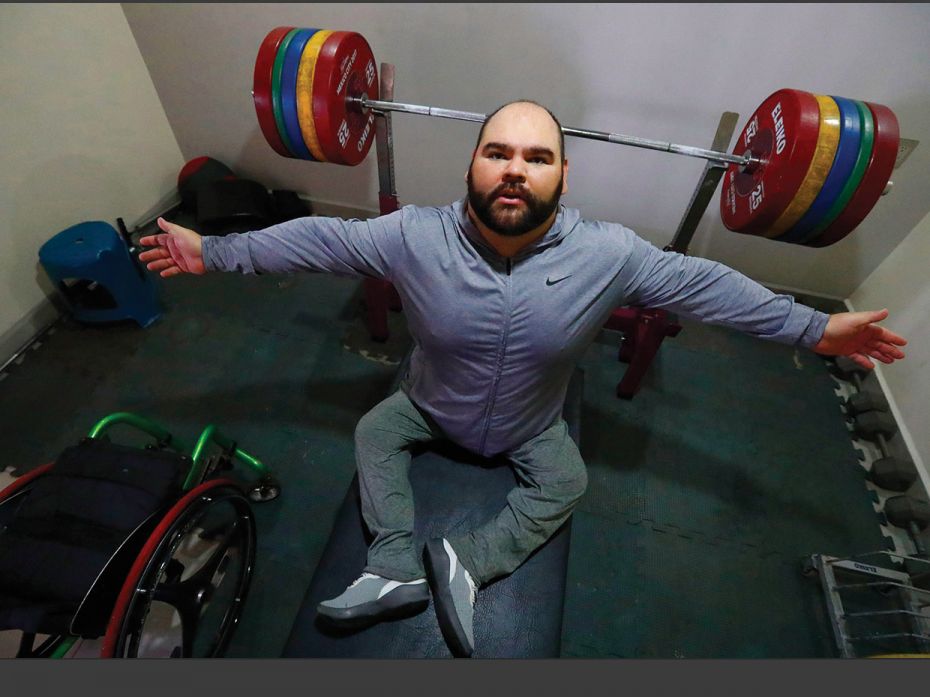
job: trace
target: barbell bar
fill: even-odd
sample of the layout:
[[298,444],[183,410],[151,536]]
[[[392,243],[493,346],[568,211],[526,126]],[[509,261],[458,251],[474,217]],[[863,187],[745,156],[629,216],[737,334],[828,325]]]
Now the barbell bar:
[[[620,134],[563,126],[564,135],[706,159],[711,167],[726,167],[719,205],[723,224],[731,231],[820,248],[841,240],[863,220],[889,185],[900,142],[896,115],[884,105],[782,88],[769,96],[748,120],[731,153]],[[481,123],[486,114],[379,99],[376,61],[366,40],[356,32],[276,27],[262,41],[256,62],[252,95],[261,128],[270,146],[281,155],[352,166],[364,160],[375,138],[375,116],[394,112]],[[290,66],[287,81],[281,77],[280,65]],[[305,142],[287,146],[300,135]],[[295,66],[297,94],[293,95]],[[299,34],[302,41],[287,41]]]
[[[743,167],[759,162],[758,158],[753,158],[749,153],[739,156],[702,148],[614,133],[562,126],[562,131],[564,135],[666,152],[705,159],[722,163],[733,164]],[[345,98],[350,107],[365,110],[371,109],[378,113],[397,112],[422,115],[432,117],[483,123],[487,114],[454,110],[438,107],[369,99],[363,96],[351,97]]]

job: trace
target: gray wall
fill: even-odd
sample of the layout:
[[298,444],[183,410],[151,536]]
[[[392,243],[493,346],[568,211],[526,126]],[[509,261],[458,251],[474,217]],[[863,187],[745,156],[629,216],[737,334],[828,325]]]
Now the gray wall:
[[[271,28],[281,25],[357,30],[367,37],[377,59],[397,65],[396,100],[485,112],[510,98],[530,97],[549,105],[566,124],[695,145],[708,146],[722,110],[740,112],[740,129],[763,99],[778,88],[791,87],[884,103],[897,113],[905,137],[925,141],[896,174],[894,193],[883,198],[860,228],[842,242],[824,250],[810,250],[731,233],[721,225],[716,200],[705,215],[691,248],[694,254],[723,261],[763,282],[844,298],[855,290],[930,209],[930,133],[930,9],[927,5],[861,4],[730,5],[400,4],[128,4],[123,7],[185,158],[207,153],[271,187],[293,188],[321,201],[372,209],[378,207],[375,157],[354,168],[289,160],[274,153],[260,134],[250,95],[254,62],[260,42]],[[661,247],[671,239],[701,171],[702,160],[573,139],[568,150],[570,165],[568,204],[581,208],[586,216],[621,221]],[[402,202],[439,206],[464,194],[463,178],[477,130],[473,124],[402,115],[395,119],[397,182]]]
[[0,4],[0,256],[0,365],[56,314],[45,298],[52,286],[38,264],[38,248],[54,234],[81,221],[123,218],[129,224],[175,187],[177,171],[184,162],[123,12],[116,4]]
[[928,275],[928,260],[930,256],[930,215],[927,215],[892,253],[849,298],[849,304],[855,309],[889,309],[888,326],[905,337],[909,343],[904,349],[907,359],[890,366],[877,365],[876,374],[889,400],[903,439],[916,463],[925,491],[930,493],[930,437],[930,367],[930,326],[927,321],[927,308],[930,303],[930,279]]

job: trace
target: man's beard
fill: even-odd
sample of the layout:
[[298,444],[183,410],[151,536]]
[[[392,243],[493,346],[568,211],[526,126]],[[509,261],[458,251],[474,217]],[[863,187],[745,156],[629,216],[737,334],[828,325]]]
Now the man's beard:
[[[502,183],[488,194],[482,194],[476,191],[473,185],[471,169],[469,169],[467,180],[469,206],[480,221],[492,231],[502,236],[513,237],[520,236],[542,225],[556,209],[560,200],[563,181],[562,175],[553,194],[547,199],[540,199],[520,184]],[[506,192],[524,200],[525,206],[504,206],[500,204],[495,208],[496,198]]]

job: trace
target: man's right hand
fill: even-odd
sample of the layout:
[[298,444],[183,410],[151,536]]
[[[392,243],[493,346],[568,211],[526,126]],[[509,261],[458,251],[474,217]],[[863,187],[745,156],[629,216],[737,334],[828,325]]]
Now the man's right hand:
[[163,233],[141,237],[140,245],[154,248],[143,252],[139,256],[140,261],[146,262],[147,268],[152,271],[159,271],[162,277],[168,277],[182,273],[204,274],[206,270],[202,259],[202,238],[198,233],[165,220],[159,216],[157,223]]

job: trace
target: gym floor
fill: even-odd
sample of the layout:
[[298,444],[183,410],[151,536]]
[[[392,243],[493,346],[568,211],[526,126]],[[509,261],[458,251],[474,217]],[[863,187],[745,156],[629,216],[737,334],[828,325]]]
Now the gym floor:
[[[828,657],[837,653],[818,581],[800,575],[800,559],[815,552],[843,556],[887,548],[825,361],[811,352],[753,339],[731,331],[684,321],[680,336],[665,341],[637,397],[627,402],[613,395],[625,366],[616,360],[619,335],[605,330],[584,356],[585,388],[581,449],[589,466],[590,487],[574,517],[562,640],[563,657],[699,658]],[[212,422],[273,469],[284,487],[280,499],[254,506],[258,525],[258,561],[244,615],[228,655],[236,657],[278,657],[354,470],[352,435],[357,420],[384,396],[409,342],[401,314],[391,315],[392,339],[383,346],[366,341],[360,283],[327,275],[245,277],[219,274],[158,280],[165,308],[162,318],[146,330],[131,323],[89,326],[63,319],[0,375],[0,430],[7,480],[51,460],[86,434],[103,415],[118,411],[137,412],[189,441]],[[837,303],[806,297],[802,300],[828,312],[844,309]],[[10,632],[0,632],[2,647],[10,645]]]

